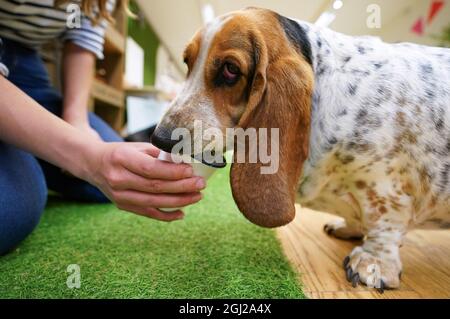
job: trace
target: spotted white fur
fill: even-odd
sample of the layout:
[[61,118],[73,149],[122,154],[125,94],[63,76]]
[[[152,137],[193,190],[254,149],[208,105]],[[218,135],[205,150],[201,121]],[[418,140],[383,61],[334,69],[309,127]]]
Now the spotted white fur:
[[299,21],[299,25],[306,30],[312,47],[315,78],[315,89],[313,99],[312,126],[309,158],[304,166],[304,172],[299,191],[299,200],[305,206],[335,214],[344,218],[345,222],[326,225],[326,231],[342,238],[366,236],[364,244],[353,251],[347,265],[350,276],[349,280],[366,282],[369,275],[367,266],[374,263],[381,267],[381,283],[386,287],[398,287],[402,268],[399,253],[399,247],[406,232],[413,228],[450,228],[450,50],[410,44],[388,44],[375,37],[351,37]]

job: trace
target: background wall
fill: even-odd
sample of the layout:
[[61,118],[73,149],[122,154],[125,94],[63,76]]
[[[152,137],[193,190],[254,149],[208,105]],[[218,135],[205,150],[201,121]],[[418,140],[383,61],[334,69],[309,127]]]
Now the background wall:
[[[149,86],[155,84],[156,68],[157,54],[160,41],[158,37],[146,20],[144,16],[138,14],[139,19],[128,18],[128,35],[142,47],[144,51],[144,85]],[[138,13],[141,10],[138,10],[136,5],[133,0],[130,4],[130,8],[132,12]]]
[[[404,9],[396,19],[385,25],[383,27],[378,34],[380,36],[386,41],[393,42],[403,41],[412,42],[428,45],[437,45],[441,42],[435,38],[442,34],[444,28],[450,26],[450,1],[444,1],[444,5],[430,24],[426,23],[428,16],[428,10],[432,1],[426,0],[418,0],[411,6]],[[409,31],[417,20],[422,17],[424,22],[423,28],[424,30],[423,36]]]
[[[425,25],[423,36],[411,32],[412,27],[419,17],[423,17],[426,21],[430,6],[435,0],[343,0],[343,7],[337,10],[332,7],[335,0],[163,0],[136,0],[145,15],[159,37],[168,49],[169,53],[177,65],[181,73],[185,72],[181,57],[184,47],[197,30],[203,25],[202,8],[206,5],[210,5],[213,9],[216,16],[249,6],[265,7],[276,11],[284,15],[314,23],[324,11],[335,13],[336,17],[329,27],[337,31],[352,35],[377,35],[390,42],[407,41],[424,44],[436,45],[440,42],[432,37],[441,33],[445,25],[450,25],[450,0],[443,0],[444,5],[442,10],[438,13],[432,23]],[[367,7],[371,4],[377,4],[381,10],[382,25],[380,29],[371,29],[367,27],[366,21],[368,16]]]

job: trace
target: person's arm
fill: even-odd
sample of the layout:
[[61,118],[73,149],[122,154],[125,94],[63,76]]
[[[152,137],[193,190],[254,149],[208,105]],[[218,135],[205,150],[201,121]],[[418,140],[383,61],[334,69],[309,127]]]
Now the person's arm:
[[164,162],[155,159],[159,154],[159,150],[150,144],[142,143],[105,143],[99,140],[90,138],[89,134],[81,132],[62,120],[48,112],[7,80],[0,75],[0,139],[32,153],[38,157],[65,169],[74,175],[87,181],[99,187],[118,207],[141,215],[166,221],[172,221],[183,217],[183,212],[164,213],[154,207],[164,208],[179,207],[194,203],[202,199],[199,191],[205,187],[203,179],[196,177],[192,177],[192,169],[189,165]]
[[99,138],[98,134],[90,126],[88,120],[88,104],[90,89],[92,85],[95,63],[95,54],[69,41],[66,41],[64,45],[63,56],[63,107],[62,118],[67,122],[78,129],[94,137]]
[[[63,90],[63,107],[62,118],[73,126],[85,132],[94,137],[99,138],[98,133],[91,129],[88,120],[88,105],[89,95],[93,79],[96,59],[104,59],[103,51],[105,30],[107,26],[108,22],[103,20],[94,26],[88,17],[82,14],[79,27],[73,28],[67,28],[62,36],[62,42],[64,42],[62,68]],[[107,1],[107,9],[112,12],[116,1]]]

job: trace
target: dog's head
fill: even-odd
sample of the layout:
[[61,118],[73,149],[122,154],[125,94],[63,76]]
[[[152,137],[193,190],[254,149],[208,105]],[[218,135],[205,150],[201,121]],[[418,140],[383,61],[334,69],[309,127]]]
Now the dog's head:
[[[202,129],[217,128],[225,134],[227,128],[267,128],[270,136],[271,128],[279,128],[279,168],[275,174],[262,174],[260,169],[263,165],[259,160],[255,163],[233,163],[231,171],[231,183],[234,198],[239,208],[248,219],[258,225],[266,227],[277,227],[289,223],[295,216],[295,194],[304,161],[308,154],[310,123],[310,111],[313,82],[310,47],[305,32],[298,24],[271,11],[263,9],[250,8],[220,17],[199,31],[194,37],[185,50],[184,59],[189,71],[182,91],[172,104],[154,134],[153,143],[166,151],[171,151],[173,145],[179,140],[170,135],[175,128],[186,128],[194,133],[194,120],[202,120]],[[256,152],[254,148],[245,146],[246,153]],[[205,147],[206,142],[202,140],[201,145]]]

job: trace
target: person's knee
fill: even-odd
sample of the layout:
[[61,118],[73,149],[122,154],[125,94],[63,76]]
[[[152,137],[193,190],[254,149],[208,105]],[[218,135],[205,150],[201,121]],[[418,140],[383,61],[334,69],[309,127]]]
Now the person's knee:
[[44,176],[37,161],[31,156],[15,150],[3,147],[5,155],[9,155],[8,161],[3,161],[4,170],[0,179],[0,255],[4,255],[13,249],[35,229],[39,222],[47,201],[47,187]]
[[29,235],[30,235],[39,223],[45,207],[47,198],[47,189],[41,189],[36,193],[23,196],[16,196],[15,200],[20,202],[20,203],[9,205],[9,207],[5,207],[0,214],[0,256],[4,255],[12,250]]
[[34,193],[34,199],[28,203],[28,209],[27,218],[28,222],[24,222],[23,225],[24,231],[30,233],[35,229],[39,222],[41,218],[47,203],[48,191],[45,183],[42,183],[38,190]]

